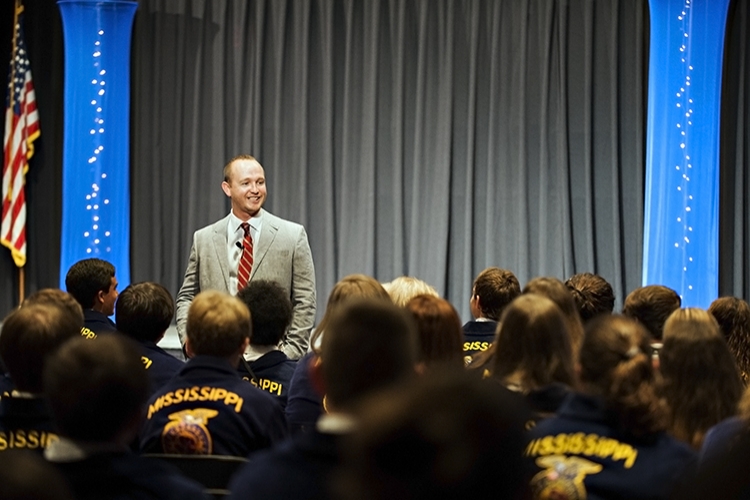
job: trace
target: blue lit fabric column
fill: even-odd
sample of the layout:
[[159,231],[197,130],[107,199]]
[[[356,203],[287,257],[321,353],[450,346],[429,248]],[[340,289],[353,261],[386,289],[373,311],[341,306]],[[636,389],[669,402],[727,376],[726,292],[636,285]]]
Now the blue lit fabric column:
[[65,289],[64,279],[69,267],[78,260],[91,257],[101,258],[115,264],[118,280],[124,288],[130,281],[129,244],[130,197],[129,180],[129,127],[130,51],[132,24],[138,2],[126,0],[58,0],[63,20],[65,51],[63,186],[63,199],[60,286]]
[[707,307],[718,294],[718,210],[720,97],[724,34],[729,0],[650,0],[651,29],[648,108],[647,161],[644,226],[644,253],[643,284],[662,284],[676,290],[682,297],[684,306]]

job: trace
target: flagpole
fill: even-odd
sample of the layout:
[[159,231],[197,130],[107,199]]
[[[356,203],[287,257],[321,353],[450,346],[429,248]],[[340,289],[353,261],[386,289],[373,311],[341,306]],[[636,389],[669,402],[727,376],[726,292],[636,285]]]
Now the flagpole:
[[25,267],[20,267],[19,270],[19,307],[25,299]]

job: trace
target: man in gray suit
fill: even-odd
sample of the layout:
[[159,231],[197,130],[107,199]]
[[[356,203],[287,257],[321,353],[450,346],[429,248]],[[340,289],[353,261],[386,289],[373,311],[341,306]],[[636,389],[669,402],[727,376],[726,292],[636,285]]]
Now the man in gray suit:
[[187,312],[193,299],[199,292],[214,289],[235,295],[249,280],[264,279],[277,282],[289,293],[293,308],[292,323],[282,343],[282,350],[292,359],[299,359],[307,350],[310,332],[314,323],[316,299],[314,266],[306,232],[303,226],[277,217],[262,209],[267,193],[263,168],[253,156],[243,155],[231,159],[224,168],[223,192],[231,199],[231,211],[228,216],[195,232],[183,284],[176,298],[176,318],[179,337],[184,346]]

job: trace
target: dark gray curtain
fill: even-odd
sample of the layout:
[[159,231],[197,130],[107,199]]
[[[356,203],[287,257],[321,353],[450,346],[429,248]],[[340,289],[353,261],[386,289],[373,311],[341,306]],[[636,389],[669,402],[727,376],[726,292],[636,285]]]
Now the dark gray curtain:
[[[63,117],[62,113],[63,93],[63,40],[60,14],[55,0],[23,0],[25,16],[25,38],[30,60],[40,121],[41,137],[34,143],[35,153],[31,160],[26,178],[27,220],[26,230],[27,244],[27,263],[25,267],[25,290],[27,295],[41,288],[58,287],[61,229],[61,204]],[[10,59],[13,30],[14,1],[0,1],[0,79],[3,83],[2,102],[2,117],[0,121],[0,137],[4,137],[5,109],[5,93]],[[8,249],[0,245],[0,320],[19,303],[19,274]]]
[[721,123],[720,223],[720,295],[731,295],[750,299],[750,179],[748,175],[750,164],[750,101],[750,6],[747,1],[738,0],[730,5],[725,45],[722,94]]
[[486,266],[500,266],[514,271],[522,283],[539,274],[565,278],[582,271],[598,272],[613,284],[619,300],[640,283],[641,265],[648,14],[646,0],[252,0],[142,0],[136,18],[133,61],[132,279],[161,281],[175,293],[181,283],[193,231],[227,214],[228,203],[219,186],[225,161],[240,152],[254,154],[265,167],[269,189],[267,210],[307,226],[316,267],[320,312],[332,285],[347,273],[363,272],[384,281],[407,273],[432,283],[467,318],[472,278]]

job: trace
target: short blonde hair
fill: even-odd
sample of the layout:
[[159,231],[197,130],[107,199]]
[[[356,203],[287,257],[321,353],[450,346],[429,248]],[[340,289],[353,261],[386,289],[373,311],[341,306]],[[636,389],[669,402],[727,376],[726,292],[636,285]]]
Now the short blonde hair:
[[402,276],[396,278],[390,282],[382,285],[388,293],[395,305],[399,307],[405,307],[408,302],[413,298],[419,295],[426,295],[439,297],[438,292],[429,284],[417,278],[409,276]]
[[209,290],[198,294],[189,308],[186,327],[187,335],[192,351],[197,355],[208,355],[220,357],[227,357],[237,352],[243,344],[245,339],[249,339],[252,329],[250,311],[242,301],[225,293],[213,290]]

